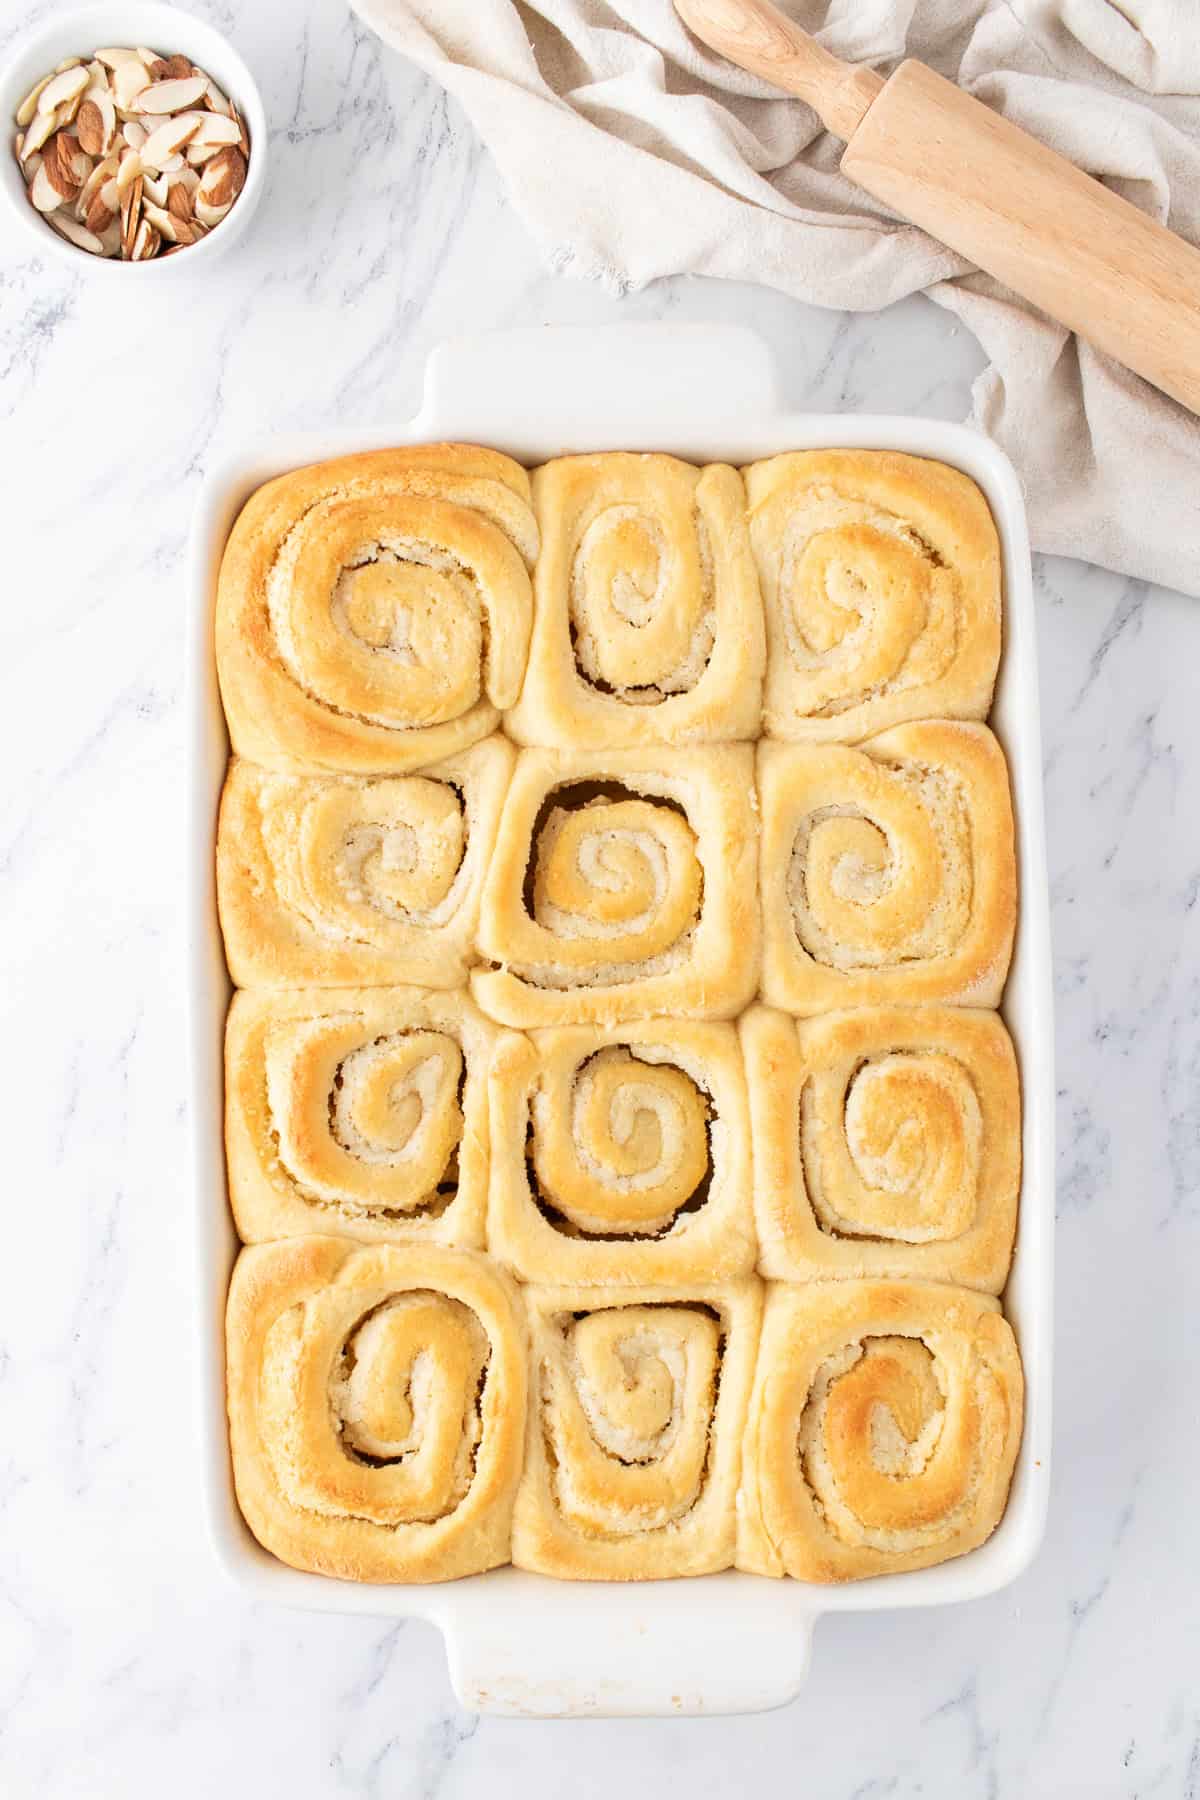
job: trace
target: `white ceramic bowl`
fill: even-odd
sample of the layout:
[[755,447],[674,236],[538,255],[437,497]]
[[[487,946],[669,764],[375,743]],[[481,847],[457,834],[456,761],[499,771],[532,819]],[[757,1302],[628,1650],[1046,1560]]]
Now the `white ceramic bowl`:
[[[152,280],[186,269],[193,272],[234,245],[245,233],[264,190],[267,162],[267,122],[259,90],[243,59],[217,31],[192,15],[168,5],[148,4],[99,4],[63,12],[16,42],[0,73],[0,114],[5,130],[0,156],[0,185],[6,206],[34,247],[67,261],[76,269],[88,268],[113,278]],[[96,48],[111,45],[148,46],[166,55],[183,53],[213,78],[241,112],[249,131],[251,149],[244,188],[226,218],[183,255],[131,263],[90,254],[62,238],[32,207],[11,146],[16,108],[38,80],[70,55],[89,57]]]

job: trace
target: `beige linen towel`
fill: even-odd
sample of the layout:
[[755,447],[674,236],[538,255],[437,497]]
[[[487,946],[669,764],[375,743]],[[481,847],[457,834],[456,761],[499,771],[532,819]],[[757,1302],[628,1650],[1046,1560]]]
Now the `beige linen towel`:
[[[459,100],[498,164],[514,204],[554,268],[625,289],[680,271],[765,283],[827,307],[872,311],[919,289],[957,314],[977,336],[989,360],[973,391],[973,421],[1002,444],[1022,474],[1036,546],[1200,594],[1200,424],[1186,412],[869,199],[837,173],[841,146],[806,107],[705,52],[662,0],[352,0],[359,14],[383,39],[428,70]],[[835,52],[887,72],[906,54],[924,60],[1195,243],[1200,240],[1200,6],[1189,0],[909,0],[783,0],[785,10]]]

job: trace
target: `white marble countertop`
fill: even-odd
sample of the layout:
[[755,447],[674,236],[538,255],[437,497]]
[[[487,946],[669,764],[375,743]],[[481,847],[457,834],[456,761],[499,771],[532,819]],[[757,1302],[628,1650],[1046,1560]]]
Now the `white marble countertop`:
[[[1037,570],[1058,1005],[1060,1163],[1056,1463],[1048,1541],[1034,1569],[1001,1596],[946,1611],[832,1618],[818,1627],[809,1686],[790,1709],[754,1719],[560,1724],[479,1720],[456,1709],[436,1632],[424,1625],[296,1614],[249,1605],[217,1577],[200,1523],[192,1387],[183,1377],[192,1333],[183,1061],[182,548],[201,471],[214,452],[272,428],[397,418],[413,410],[427,348],[448,333],[514,324],[659,318],[740,320],[758,329],[777,357],[786,399],[799,405],[964,416],[977,348],[923,301],[860,319],[820,313],[766,291],[680,280],[622,299],[544,273],[474,139],[437,90],[360,34],[339,0],[255,8],[204,3],[252,61],[276,127],[272,186],[249,245],[179,288],[98,283],[6,241],[0,275],[5,550],[0,847],[7,924],[0,937],[9,1120],[1,1313],[0,1791],[7,1797],[249,1794],[396,1797],[653,1793],[855,1796],[1196,1796],[1200,1789],[1195,1523],[1200,1486],[1195,1297],[1200,1288],[1200,710],[1195,703],[1200,604],[1078,564],[1040,560]],[[1,0],[0,46],[23,25],[29,9]]]

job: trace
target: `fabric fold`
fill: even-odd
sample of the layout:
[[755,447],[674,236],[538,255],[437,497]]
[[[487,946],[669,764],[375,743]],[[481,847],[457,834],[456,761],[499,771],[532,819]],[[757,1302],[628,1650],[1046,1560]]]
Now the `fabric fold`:
[[[704,51],[663,0],[355,0],[357,13],[383,40],[429,72],[458,100],[496,161],[513,203],[551,267],[625,291],[677,272],[758,282],[830,308],[869,312],[921,291],[957,315],[978,339],[989,361],[973,389],[972,420],[1009,453],[1024,480],[1035,547],[1096,562],[1133,576],[1200,594],[1200,502],[1195,481],[1200,425],[1190,413],[1083,343],[858,190],[838,172],[841,147],[805,106]],[[783,0],[785,10],[836,54],[889,72],[904,55],[918,57],[1073,160],[1193,243],[1200,242],[1200,38],[1190,0],[1024,0]]]

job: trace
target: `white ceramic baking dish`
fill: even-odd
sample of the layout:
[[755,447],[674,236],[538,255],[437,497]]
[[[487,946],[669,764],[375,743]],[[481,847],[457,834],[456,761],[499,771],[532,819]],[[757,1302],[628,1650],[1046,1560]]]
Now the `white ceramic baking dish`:
[[[443,1630],[455,1692],[467,1709],[526,1716],[713,1714],[767,1709],[790,1700],[804,1681],[814,1623],[824,1613],[939,1604],[981,1597],[1014,1580],[1031,1562],[1042,1536],[1049,1482],[1054,1187],[1052,998],[1034,614],[1026,523],[1017,477],[1003,453],[970,428],[911,418],[806,414],[780,410],[766,348],[750,333],[730,327],[641,325],[531,330],[446,344],[429,358],[423,406],[414,418],[388,427],[286,436],[220,461],[204,482],[192,539],[190,609],[190,865],[192,1109],[202,1455],[212,1537],[223,1569],[254,1596],[308,1609],[426,1618]],[[222,1142],[222,1035],[229,992],[214,901],[214,833],[228,747],[213,665],[212,616],[216,571],[229,526],[252,489],[285,469],[348,452],[441,438],[480,441],[532,464],[563,452],[607,448],[665,450],[693,460],[749,461],[784,449],[824,446],[891,448],[942,459],[969,474],[986,494],[1001,534],[1005,588],[1005,645],[992,722],[1009,757],[1018,831],[1020,911],[1015,957],[1003,1009],[1021,1061],[1024,1165],[1018,1247],[1004,1303],[1020,1340],[1027,1382],[1027,1420],[1007,1513],[988,1545],[966,1557],[931,1569],[830,1589],[733,1573],[648,1584],[561,1583],[510,1569],[434,1587],[354,1585],[291,1570],[259,1548],[241,1521],[232,1489],[224,1413],[223,1306],[237,1244],[226,1205]]]

